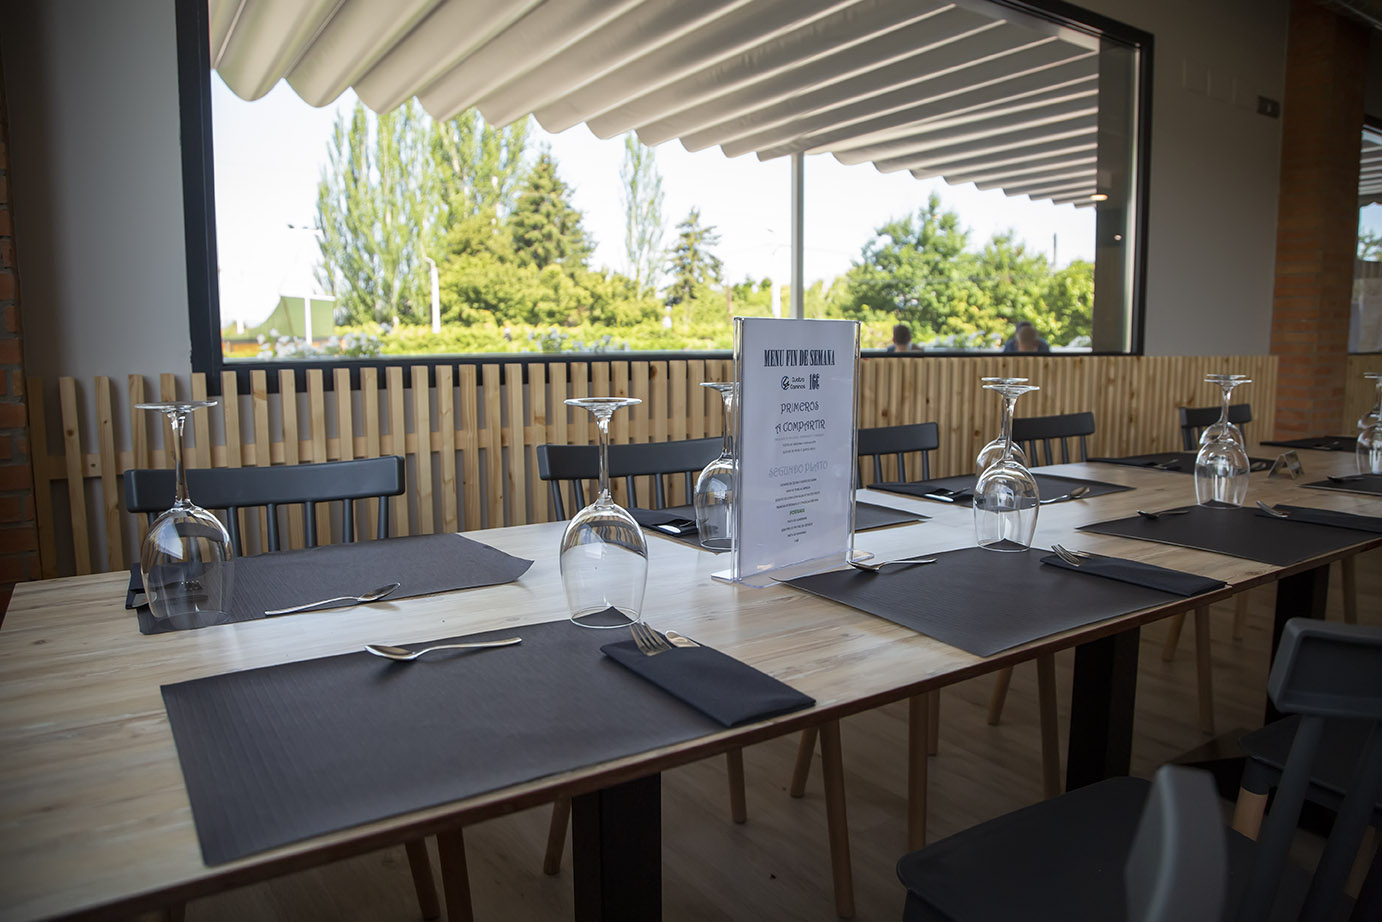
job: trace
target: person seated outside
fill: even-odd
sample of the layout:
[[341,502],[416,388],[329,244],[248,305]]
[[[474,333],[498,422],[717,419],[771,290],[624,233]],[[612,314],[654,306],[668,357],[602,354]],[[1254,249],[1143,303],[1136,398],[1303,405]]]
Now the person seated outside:
[[1040,337],[1036,329],[1030,322],[1022,321],[1016,325],[1013,337],[1006,342],[1002,351],[1006,353],[1050,353],[1051,349],[1049,344],[1045,339]]
[[893,332],[893,341],[887,348],[887,352],[919,352],[923,351],[920,346],[913,344],[910,329],[904,322],[894,325]]

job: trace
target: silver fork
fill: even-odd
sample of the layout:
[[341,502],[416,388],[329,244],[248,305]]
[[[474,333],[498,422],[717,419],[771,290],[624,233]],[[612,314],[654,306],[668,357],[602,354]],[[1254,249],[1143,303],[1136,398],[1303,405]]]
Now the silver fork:
[[1090,557],[1087,553],[1083,552],[1069,550],[1058,544],[1052,546],[1052,551],[1064,561],[1072,566],[1077,567],[1081,566],[1084,558]]
[[1258,500],[1256,504],[1258,508],[1267,514],[1275,518],[1284,519],[1289,518],[1289,514],[1285,512],[1276,509],[1262,501]]
[[1188,514],[1189,509],[1174,509],[1157,512],[1150,512],[1138,509],[1136,512],[1139,516],[1149,520],[1156,520],[1164,516],[1171,516]]
[[630,625],[630,630],[635,643],[639,650],[646,656],[654,656],[667,651],[673,648],[656,632],[642,622],[635,622]]

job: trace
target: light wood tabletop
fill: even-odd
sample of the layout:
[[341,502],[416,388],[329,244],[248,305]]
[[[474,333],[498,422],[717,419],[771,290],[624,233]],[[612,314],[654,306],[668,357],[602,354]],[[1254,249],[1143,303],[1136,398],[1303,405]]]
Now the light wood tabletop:
[[[1212,553],[1075,531],[1082,524],[1194,502],[1192,475],[1089,462],[1042,470],[1134,486],[1135,490],[1042,507],[1036,541],[1127,557],[1227,580],[1229,589],[1084,627],[982,659],[887,621],[782,586],[754,589],[711,581],[728,560],[650,534],[650,570],[645,617],[655,628],[679,630],[777,677],[818,700],[809,710],[305,841],[209,869],[203,864],[159,686],[238,670],[359,650],[366,642],[407,643],[564,618],[565,612],[556,556],[561,523],[488,530],[472,535],[496,548],[537,561],[517,583],[195,630],[143,636],[123,603],[128,574],[114,573],[18,585],[0,635],[0,920],[119,917],[548,801],[560,794],[584,794],[759,740],[924,692],[1046,652],[1091,642],[1229,595],[1233,591],[1317,568],[1333,559],[1381,545],[1382,537],[1360,533],[1358,546],[1284,569]],[[973,546],[971,510],[869,490],[869,501],[927,513],[930,521],[860,533],[856,544],[883,557]],[[1301,483],[1254,473],[1248,501],[1286,502],[1364,514],[1382,514],[1382,498],[1301,488],[1302,482],[1354,470],[1352,454],[1301,451],[1308,474]]]

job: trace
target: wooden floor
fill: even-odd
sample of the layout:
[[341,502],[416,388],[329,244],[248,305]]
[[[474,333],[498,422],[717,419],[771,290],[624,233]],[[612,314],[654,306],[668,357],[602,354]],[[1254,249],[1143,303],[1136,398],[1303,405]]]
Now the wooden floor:
[[[716,759],[670,772],[664,778],[664,918],[670,921],[834,920],[818,763],[804,800],[791,800],[786,791],[797,740],[783,738],[746,751],[749,822],[739,827],[729,822],[723,760]],[[1002,725],[990,728],[983,718],[992,679],[974,680],[943,692],[940,751],[930,765],[930,835],[933,840],[1040,799],[1035,666],[1017,668]],[[902,893],[893,865],[904,850],[905,706],[893,706],[846,720],[843,735],[858,920],[900,919]],[[186,910],[192,922],[238,922],[242,920],[417,920],[418,914],[402,847],[193,902]],[[543,877],[540,867],[549,809],[543,808],[466,829],[476,919],[480,922],[571,919],[570,855],[558,877]],[[1157,624],[1142,632],[1133,772],[1147,778],[1157,766],[1203,742],[1196,720],[1193,632],[1187,624],[1175,662],[1163,663],[1160,656],[1165,627]],[[1213,631],[1216,714],[1219,730],[1260,726],[1275,590],[1266,586],[1252,593],[1251,615],[1244,640],[1231,639],[1232,603],[1216,607]],[[1358,560],[1361,621],[1382,624],[1382,552],[1372,552]],[[1072,653],[1058,658],[1064,742]],[[1329,618],[1340,618],[1338,567],[1333,568]]]

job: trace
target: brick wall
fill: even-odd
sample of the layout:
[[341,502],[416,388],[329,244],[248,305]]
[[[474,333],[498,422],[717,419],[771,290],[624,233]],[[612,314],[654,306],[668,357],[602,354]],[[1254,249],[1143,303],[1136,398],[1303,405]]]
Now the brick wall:
[[20,312],[20,287],[16,265],[14,223],[10,208],[10,176],[8,164],[8,112],[2,62],[0,60],[0,620],[8,604],[14,583],[39,576],[37,529],[34,516],[33,487],[24,382]]
[[1358,214],[1357,195],[1369,34],[1367,27],[1318,6],[1313,0],[1293,0],[1288,41],[1271,349],[1280,356],[1276,432],[1277,437],[1337,434],[1344,398],[1344,377]]

